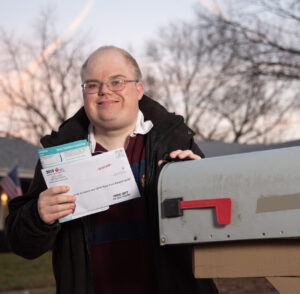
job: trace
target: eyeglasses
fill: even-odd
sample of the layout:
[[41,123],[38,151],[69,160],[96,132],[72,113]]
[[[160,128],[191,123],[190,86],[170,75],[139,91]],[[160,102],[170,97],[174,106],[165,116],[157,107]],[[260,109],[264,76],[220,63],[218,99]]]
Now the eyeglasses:
[[110,91],[120,91],[124,89],[127,82],[138,82],[138,80],[130,80],[118,79],[109,80],[109,81],[105,83],[100,82],[96,81],[90,81],[84,82],[81,86],[83,90],[84,93],[89,94],[94,94],[99,93],[100,90],[103,85],[104,84],[105,84]]

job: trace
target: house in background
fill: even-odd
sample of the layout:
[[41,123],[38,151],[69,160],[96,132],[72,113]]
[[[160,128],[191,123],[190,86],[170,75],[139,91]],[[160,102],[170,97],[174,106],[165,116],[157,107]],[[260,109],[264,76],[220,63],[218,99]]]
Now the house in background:
[[300,140],[296,140],[294,141],[290,141],[282,143],[272,144],[248,144],[230,143],[226,143],[219,141],[196,141],[196,142],[206,157],[213,157],[217,156],[234,154],[238,153],[242,153],[272,149],[291,147],[300,146]]
[[[37,151],[39,147],[31,144],[20,139],[10,138],[6,138],[0,137],[0,178],[7,176],[13,167],[17,165],[18,169],[18,175],[20,179],[22,191],[25,192],[28,190],[31,181],[33,177],[34,173],[35,166],[38,159],[38,153]],[[0,230],[2,230],[4,226],[4,220],[8,212],[7,204],[9,200],[5,192],[0,188]]]
[[[18,172],[23,193],[27,191],[34,174],[35,165],[38,159],[38,151],[39,147],[26,142],[20,139],[8,138],[0,137],[0,179],[6,176],[16,164],[18,167]],[[290,147],[295,146],[300,146],[300,140],[296,141],[292,141],[283,143],[266,145],[262,144],[250,144],[227,143],[216,141],[198,141],[196,142],[207,158],[210,157],[240,153],[265,150],[269,149]],[[7,205],[9,200],[6,194],[2,191],[0,186],[0,193],[1,197],[0,206],[0,230],[2,230],[4,226],[4,220],[8,212]]]

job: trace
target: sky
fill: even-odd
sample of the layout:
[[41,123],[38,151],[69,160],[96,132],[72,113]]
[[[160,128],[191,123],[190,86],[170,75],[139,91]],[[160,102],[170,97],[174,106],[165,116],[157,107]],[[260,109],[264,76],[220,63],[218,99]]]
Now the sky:
[[[165,26],[172,22],[179,20],[183,20],[190,21],[194,16],[194,11],[197,5],[203,5],[211,12],[215,10],[211,8],[214,1],[222,5],[222,0],[125,0],[15,0],[0,0],[0,29],[4,29],[7,32],[14,32],[15,35],[30,40],[33,36],[33,28],[37,21],[43,9],[49,8],[53,9],[56,21],[56,26],[62,37],[71,33],[74,36],[80,33],[86,33],[88,36],[87,41],[90,43],[88,47],[91,51],[102,45],[115,45],[129,50],[137,59],[138,62],[142,67],[144,62],[143,55],[145,44],[156,36],[160,27]],[[33,65],[31,69],[38,68],[38,60]]]
[[[107,45],[114,45],[128,50],[137,60],[141,67],[145,62],[145,58],[143,58],[146,42],[152,39],[157,35],[159,28],[177,20],[191,20],[194,16],[194,11],[198,1],[211,1],[209,0],[110,0],[105,1],[101,0],[7,0],[9,1],[0,0],[0,30],[4,30],[8,35],[12,34],[16,40],[33,41],[34,45],[34,31],[43,11],[49,9],[53,10],[56,29],[63,40],[70,36],[74,38],[85,33],[87,36],[87,47],[91,52],[100,46]],[[27,69],[22,78],[24,83],[28,77],[28,73],[33,74],[39,67],[41,60],[52,54],[60,44],[60,38],[47,47],[45,51],[35,60],[28,60],[28,64]],[[2,99],[0,106],[0,111],[7,109],[8,103],[4,103]]]
[[127,49],[133,49],[133,52],[140,53],[143,49],[146,42],[155,37],[160,27],[168,24],[169,22],[179,20],[188,20],[194,17],[193,11],[196,4],[196,0],[112,0],[105,1],[99,0],[13,0],[6,1],[2,0],[0,3],[0,17],[1,21],[0,26],[6,31],[13,32],[18,35],[31,37],[32,27],[36,22],[43,8],[51,7],[55,12],[57,28],[63,33],[67,31],[69,26],[74,20],[78,19],[81,12],[85,9],[89,10],[76,29],[71,30],[73,34],[80,32],[88,32],[89,36],[89,40],[93,49],[103,45],[112,44]]

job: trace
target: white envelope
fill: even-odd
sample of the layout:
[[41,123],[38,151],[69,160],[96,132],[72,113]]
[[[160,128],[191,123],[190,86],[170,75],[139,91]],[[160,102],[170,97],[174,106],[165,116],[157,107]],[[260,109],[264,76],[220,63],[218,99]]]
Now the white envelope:
[[73,194],[77,196],[76,203],[76,207],[74,213],[60,219],[60,222],[64,222],[101,211],[108,208],[108,206],[135,198],[140,197],[139,191],[123,147],[115,150],[109,151],[75,163],[61,165],[54,167],[42,169],[42,173],[46,182],[48,188],[55,186],[66,185],[70,187],[70,191],[66,194]]

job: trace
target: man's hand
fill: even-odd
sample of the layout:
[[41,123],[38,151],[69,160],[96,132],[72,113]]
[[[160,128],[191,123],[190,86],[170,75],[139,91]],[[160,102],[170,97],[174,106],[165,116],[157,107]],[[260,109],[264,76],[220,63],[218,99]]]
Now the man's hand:
[[[193,153],[193,151],[189,150],[177,150],[170,153],[170,157],[174,159],[176,158],[180,159],[184,159],[188,158],[196,160],[202,159],[201,158],[200,156]],[[159,160],[158,165],[160,166],[164,161],[165,160]]]
[[38,211],[41,218],[46,224],[52,224],[58,219],[74,212],[76,196],[72,195],[60,195],[69,191],[69,186],[56,186],[58,187],[53,187],[46,190],[40,193],[38,201]]

